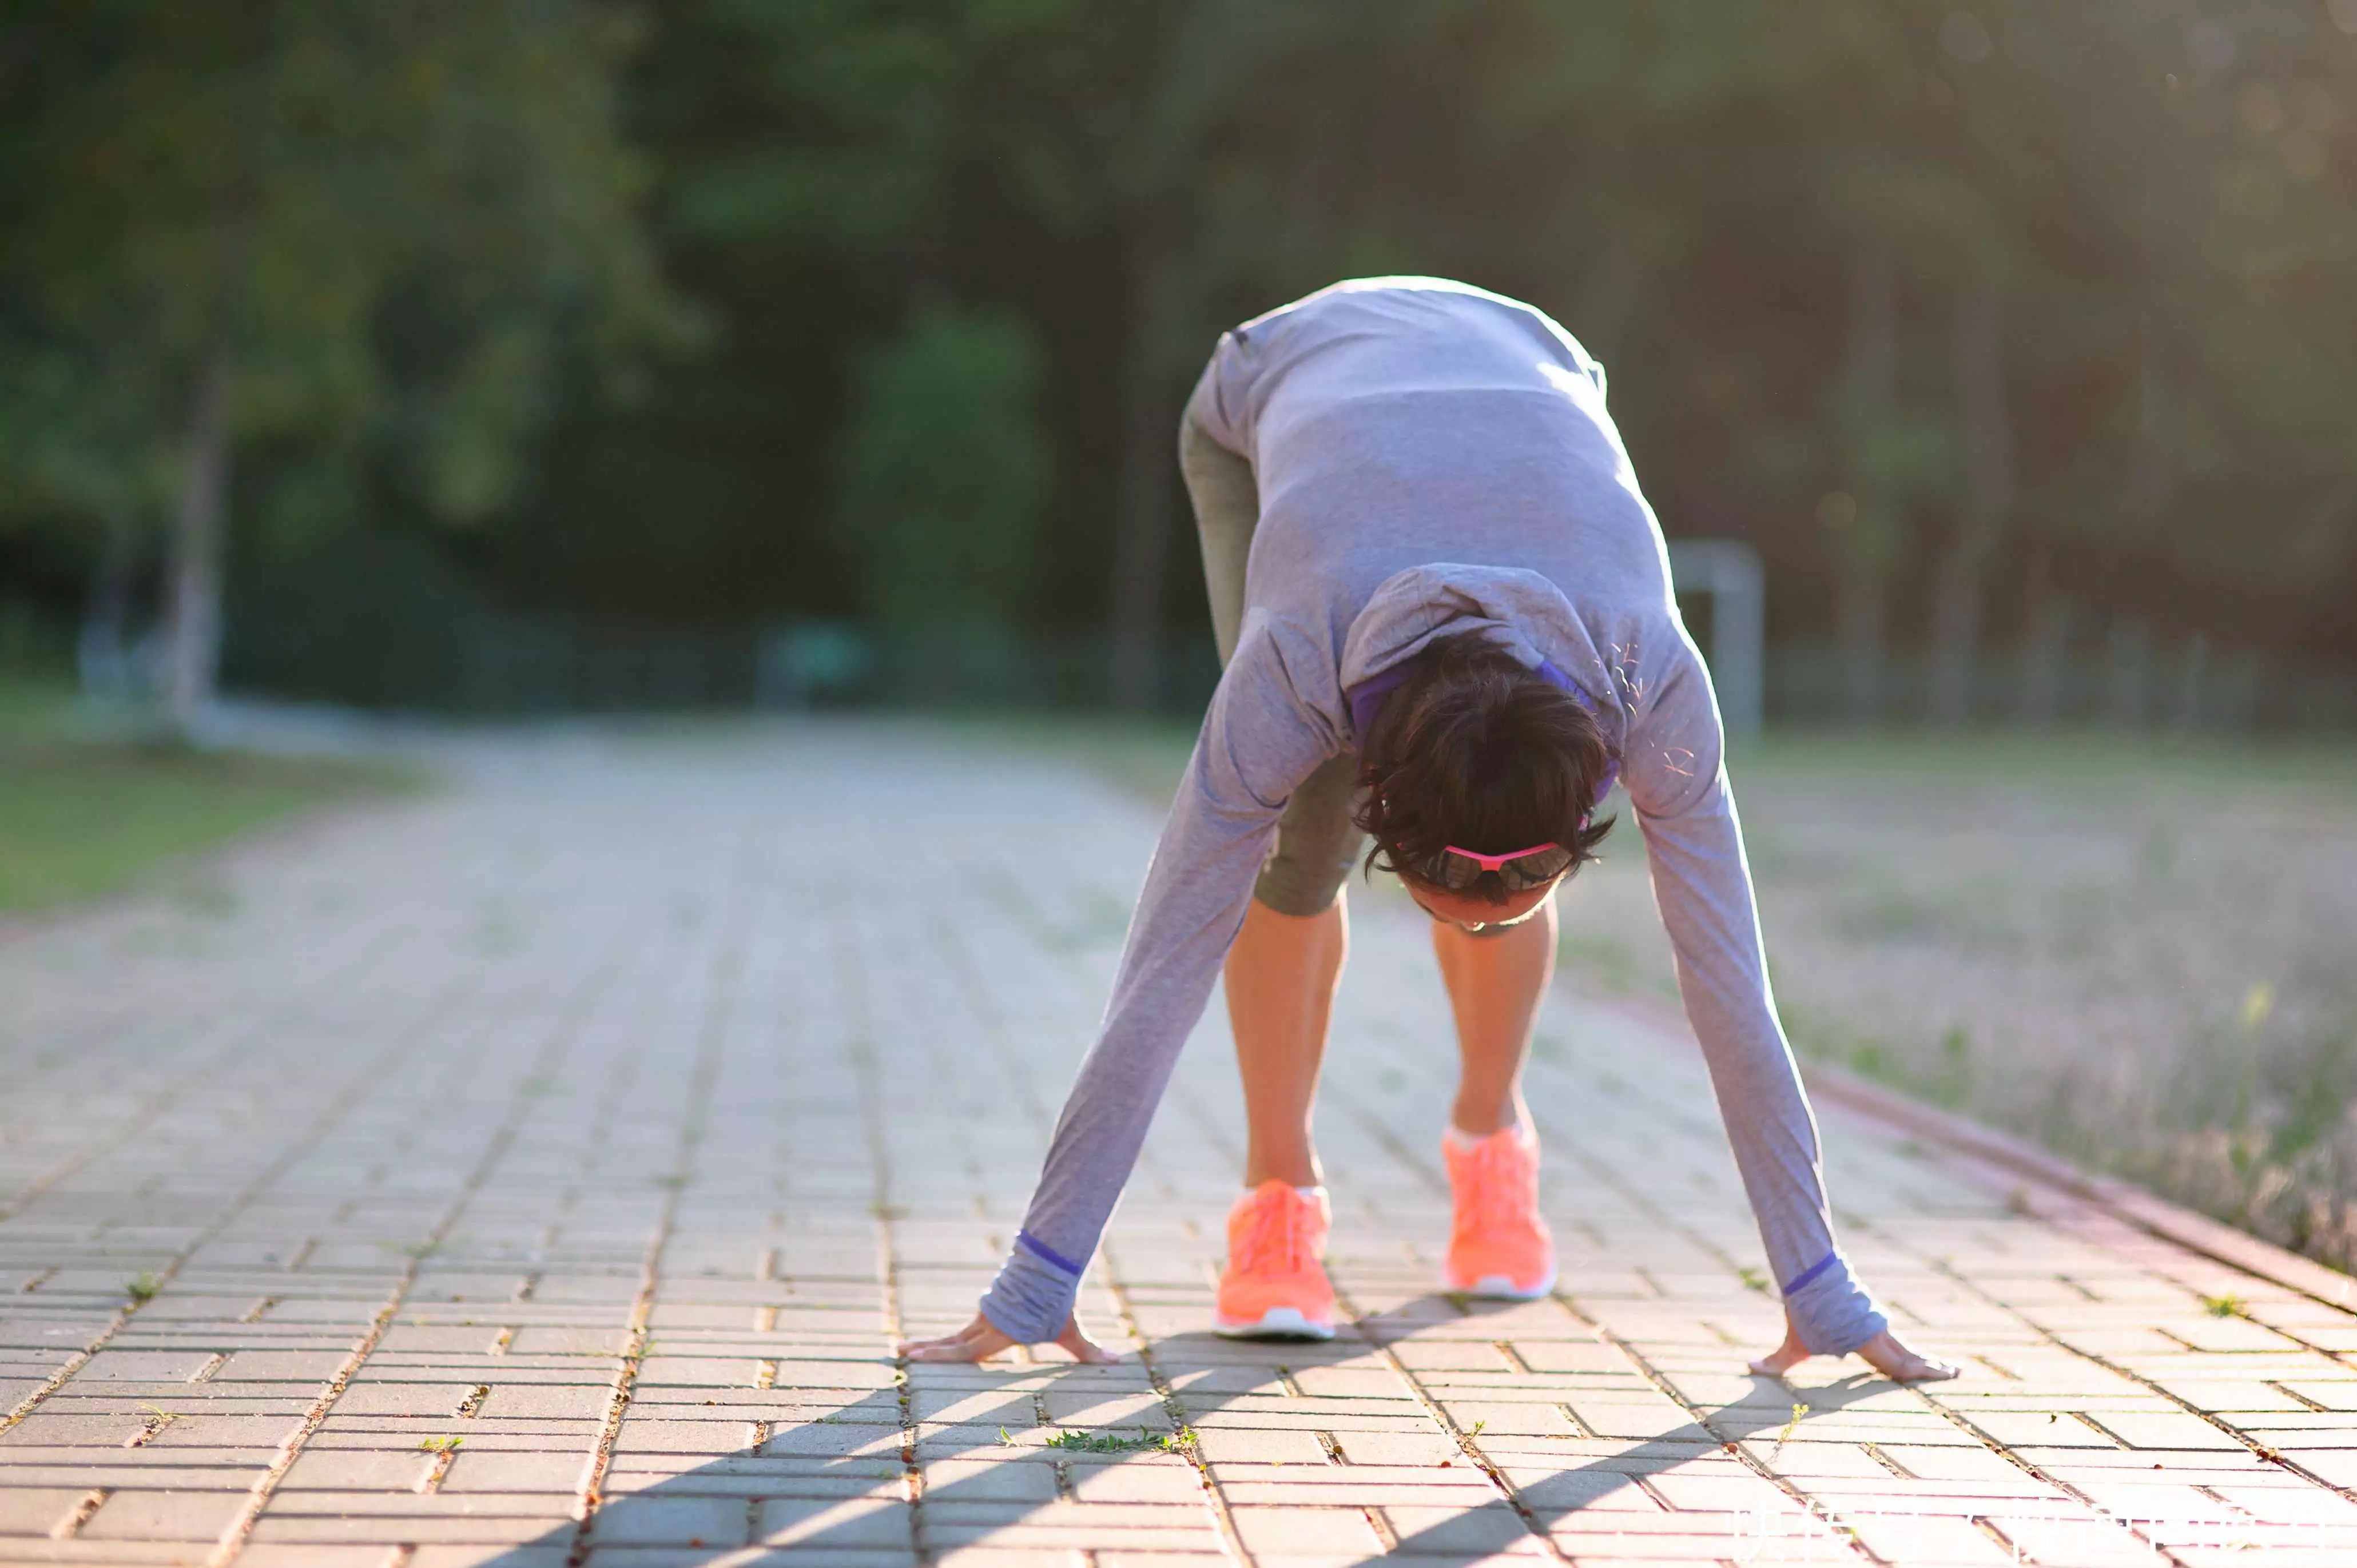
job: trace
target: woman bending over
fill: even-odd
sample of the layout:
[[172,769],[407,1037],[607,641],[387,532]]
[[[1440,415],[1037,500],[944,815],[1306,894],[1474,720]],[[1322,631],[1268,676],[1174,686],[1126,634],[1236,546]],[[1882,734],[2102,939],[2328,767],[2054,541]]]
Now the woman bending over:
[[1443,279],[1395,278],[1341,283],[1225,334],[1186,409],[1179,454],[1198,521],[1223,673],[1146,878],[1101,1034],[1079,1073],[1011,1255],[963,1331],[905,1348],[912,1360],[978,1360],[1017,1343],[1056,1342],[1083,1360],[1107,1359],[1071,1315],[1079,1280],[1125,1186],[1178,1055],[1223,966],[1250,1127],[1243,1193],[1232,1209],[1214,1326],[1236,1336],[1331,1337],[1337,1306],[1322,1264],[1329,1213],[1309,1134],[1312,1099],[1346,942],[1343,885],[1365,844],[1426,912],[1458,1029],[1462,1074],[1442,1145],[1456,1205],[1442,1285],[1480,1296],[1528,1299],[1554,1289],[1556,1254],[1537,1205],[1538,1142],[1520,1090],[1521,1069],[1556,951],[1555,893],[1611,827],[1593,814],[1617,779],[1633,804],[1681,986],[1787,1315],[1786,1340],[1753,1369],[1779,1375],[1810,1354],[1857,1354],[1895,1380],[1954,1376],[1896,1338],[1834,1238],[1813,1118],[1773,1004],[1713,691],[1674,607],[1662,535],[1606,409],[1604,371],[1564,329],[1532,306]]

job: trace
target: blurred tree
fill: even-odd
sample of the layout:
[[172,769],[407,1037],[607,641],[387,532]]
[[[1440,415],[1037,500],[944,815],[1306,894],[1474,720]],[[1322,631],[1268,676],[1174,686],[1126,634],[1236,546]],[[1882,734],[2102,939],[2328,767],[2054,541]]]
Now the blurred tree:
[[816,0],[783,6],[744,0],[705,0],[691,13],[705,46],[685,55],[694,77],[656,90],[675,134],[670,231],[705,253],[760,259],[760,272],[740,280],[730,266],[715,270],[731,323],[753,321],[780,274],[833,294],[843,386],[780,423],[818,426],[834,448],[822,471],[832,494],[805,510],[833,526],[797,542],[805,558],[824,549],[849,563],[859,612],[900,647],[922,643],[934,658],[1013,639],[1038,606],[1054,466],[1039,408],[1043,366],[1037,331],[1006,307],[961,308],[971,271],[956,245],[964,190],[979,177],[1003,178],[1013,199],[1033,210],[1066,215],[1075,198],[1057,131],[1026,97],[1055,91],[1075,52],[1068,36],[1078,0]]
[[[759,0],[696,0],[672,25],[699,30],[710,48],[694,52],[699,76],[680,88],[695,101],[666,105],[679,138],[670,202],[674,226],[696,241],[810,253],[857,267],[857,285],[887,289],[903,303],[948,288],[962,177],[995,167],[1035,200],[1062,199],[1053,127],[1027,97],[1070,71],[1076,51],[1070,35],[1083,0],[801,0],[784,6]],[[729,114],[733,124],[716,124],[709,109]]]
[[[1492,246],[1539,251],[1565,273],[1566,322],[1610,364],[1625,350],[1644,358],[1615,384],[1615,405],[1643,465],[1649,431],[1672,431],[1682,463],[1653,469],[1649,482],[1674,533],[1701,526],[1790,538],[1825,564],[1853,712],[1877,711],[1893,586],[1907,562],[1916,513],[1945,480],[1945,435],[1913,390],[1901,287],[1947,193],[1909,142],[1919,46],[1888,5],[1845,3],[1795,9],[1746,3],[1526,6],[1494,50],[1488,93],[1471,110],[1509,151],[1533,210],[1507,209],[1534,233],[1491,235]],[[1727,459],[1709,478],[1696,473],[1698,434]]]
[[1949,304],[1947,392],[1954,412],[1947,532],[1932,560],[1927,717],[1950,727],[1971,720],[1986,622],[1989,582],[2015,535],[2018,470],[2011,402],[2007,395],[2006,339],[2010,295],[2050,287],[2043,259],[2029,240],[2040,208],[2056,200],[2043,152],[2017,131],[2024,74],[2000,52],[2000,39],[1978,13],[1950,7],[1916,13],[1915,27],[1937,48],[1923,48],[1912,140],[1923,150],[1926,198],[1916,204],[1923,241],[1920,269]]
[[188,451],[234,453],[240,538],[328,517],[500,521],[443,549],[521,602],[688,623],[872,606],[883,516],[852,449],[916,451],[940,411],[877,366],[931,363],[999,389],[974,420],[1053,456],[1040,526],[1025,595],[982,593],[987,614],[1111,628],[1119,685],[1144,694],[1168,624],[1190,604],[1169,426],[1216,327],[1347,274],[1436,271],[1524,296],[1554,311],[1614,369],[1614,409],[1670,530],[1748,534],[1768,558],[1778,636],[1841,635],[1859,712],[1897,654],[1930,645],[1932,712],[1960,718],[1993,641],[2027,645],[2023,705],[2045,704],[2072,628],[2119,611],[2156,619],[2165,652],[2193,636],[2357,654],[2357,408],[2337,388],[2357,375],[2357,9],[2312,0],[1835,0],[1799,9],[1754,0],[684,0],[650,10],[626,104],[651,161],[665,262],[724,325],[717,353],[660,367],[662,395],[629,411],[565,393],[662,333],[646,249],[624,235],[636,168],[614,133],[615,13],[580,0],[453,6],[241,0],[224,8],[0,0],[0,568],[21,568],[24,521],[70,519],[99,590],[175,514],[195,564],[224,485]]
[[1131,84],[1092,175],[1120,231],[1127,291],[1111,588],[1107,600],[1119,700],[1132,706],[1151,701],[1178,505],[1168,450],[1180,403],[1219,324],[1343,277],[1394,272],[1434,273],[1523,290],[1543,305],[1569,294],[1573,330],[1610,344],[1633,313],[1646,276],[1682,242],[1686,227],[1644,183],[1634,129],[1701,115],[1792,61],[1768,7],[1614,1],[1585,7],[1420,0],[1169,0],[1140,37],[1148,52],[1109,75]]
[[[1234,202],[1232,137],[1258,107],[1301,108],[1268,90],[1311,49],[1338,42],[1348,27],[1374,20],[1366,5],[1292,0],[1171,0],[1144,37],[1155,46],[1118,110],[1092,177],[1119,231],[1125,314],[1109,588],[1104,604],[1115,702],[1135,709],[1155,703],[1165,626],[1166,579],[1178,508],[1172,455],[1183,398],[1211,346],[1206,316],[1225,285],[1232,288],[1240,230],[1259,245],[1280,241],[1285,229],[1273,211]],[[1319,84],[1297,80],[1292,85],[1314,102]],[[1321,116],[1314,107],[1300,119],[1314,126]]]
[[918,310],[896,338],[866,349],[857,365],[836,501],[838,527],[860,570],[864,610],[883,635],[935,660],[972,656],[1005,643],[1033,607],[1039,579],[1038,557],[1052,472],[1051,455],[1037,413],[1040,370],[1037,345],[1028,324],[1002,310],[963,311],[931,304]]
[[1112,236],[1120,338],[1105,606],[1116,697],[1131,706],[1151,700],[1177,494],[1170,452],[1185,384],[1208,346],[1207,312],[1238,235],[1211,199],[1221,191],[1225,142],[1263,86],[1315,38],[1339,32],[1361,7],[1284,0],[1176,0],[1144,7],[1062,0],[823,0],[786,7],[710,0],[709,16],[748,49],[747,91],[762,102],[770,130],[698,153],[683,170],[675,207],[683,226],[700,239],[789,245],[856,268],[856,290],[883,293],[904,347],[920,341],[915,320],[957,289],[961,258],[952,253],[962,191],[985,181],[1057,229],[1100,228]]
[[[2076,202],[2073,212],[2049,215],[2048,248],[2072,252],[2070,286],[2048,291],[2039,390],[2065,413],[2073,450],[2042,473],[2025,468],[2023,499],[2055,538],[2092,549],[2108,562],[2170,572],[2186,586],[2177,615],[2215,619],[2239,596],[2282,605],[2347,574],[2357,562],[2357,405],[2329,389],[2357,372],[2357,297],[2347,285],[2357,248],[2357,206],[2350,198],[2357,67],[2357,11],[2271,0],[2222,5],[2175,0],[2147,7],[2007,5],[1995,29],[2001,57],[2021,81],[2011,116]],[[2313,616],[2340,591],[2308,600]]]
[[1940,279],[1958,238],[1980,221],[1968,186],[1947,159],[1933,28],[1936,6],[1845,7],[1822,104],[1809,118],[1807,151],[1824,220],[1847,252],[1850,299],[1843,368],[1831,388],[1829,425],[1837,447],[1841,486],[1820,504],[1819,516],[1837,585],[1836,634],[1843,656],[1845,708],[1851,721],[1868,725],[1883,717],[1893,590],[1912,553],[1927,510],[1949,493],[1953,471],[1949,421],[1926,408],[1908,372],[1920,338],[1907,309],[1916,279]]
[[[371,482],[386,484],[426,516],[478,523],[509,502],[527,482],[526,453],[560,370],[584,370],[620,394],[641,349],[683,339],[690,320],[662,285],[631,210],[640,175],[616,133],[610,81],[636,31],[627,13],[602,6],[499,0],[452,7],[419,0],[250,0],[208,8],[107,0],[72,8],[16,7],[5,26],[42,109],[38,133],[12,146],[10,162],[45,199],[25,206],[7,241],[6,276],[37,342],[103,377],[68,415],[93,467],[145,476],[178,446],[169,544],[167,700],[184,727],[210,698],[218,656],[223,535],[238,446],[274,444],[312,498],[304,523],[333,526]],[[152,504],[153,484],[135,484],[61,500],[103,522]]]
[[37,339],[20,329],[0,329],[0,535],[34,531],[59,536],[64,554],[92,559],[84,619],[84,660],[99,679],[124,682],[133,614],[134,577],[156,517],[169,503],[175,476],[168,451],[154,440],[157,412],[140,402],[151,390],[145,376],[109,369]]
[[1932,721],[1954,726],[1973,718],[1975,677],[1986,616],[1986,581],[2010,523],[2015,494],[2014,443],[2005,388],[2002,294],[1997,285],[1983,279],[1965,285],[1956,295],[1953,351],[1960,420],[1963,491],[1956,506],[1957,525],[1937,564],[1932,622],[1932,662],[1927,704]]

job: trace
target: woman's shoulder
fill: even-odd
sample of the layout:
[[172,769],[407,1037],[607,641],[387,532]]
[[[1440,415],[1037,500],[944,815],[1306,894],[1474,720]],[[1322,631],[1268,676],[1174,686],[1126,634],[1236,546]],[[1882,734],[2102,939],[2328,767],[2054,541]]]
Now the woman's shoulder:
[[1344,702],[1337,650],[1329,629],[1312,626],[1264,604],[1247,607],[1234,653],[1222,675],[1221,689],[1256,698],[1282,698],[1281,706],[1300,712],[1308,721],[1331,726],[1341,713]]

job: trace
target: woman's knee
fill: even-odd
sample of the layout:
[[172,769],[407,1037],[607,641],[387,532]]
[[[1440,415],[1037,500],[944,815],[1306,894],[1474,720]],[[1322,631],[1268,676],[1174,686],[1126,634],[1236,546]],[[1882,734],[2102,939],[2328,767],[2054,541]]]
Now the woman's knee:
[[1357,784],[1356,756],[1346,752],[1325,762],[1297,789],[1279,822],[1275,843],[1254,886],[1255,899],[1279,913],[1298,916],[1319,915],[1333,906],[1363,848],[1364,836],[1354,824],[1352,809]]

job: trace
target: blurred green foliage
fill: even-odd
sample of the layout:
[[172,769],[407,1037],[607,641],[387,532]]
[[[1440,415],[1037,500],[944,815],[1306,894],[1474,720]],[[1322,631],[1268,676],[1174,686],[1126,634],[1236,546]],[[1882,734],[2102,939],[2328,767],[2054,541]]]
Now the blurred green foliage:
[[659,7],[565,0],[245,0],[228,7],[0,0],[0,585],[60,608],[126,576],[146,596],[188,501],[207,364],[230,365],[228,559],[363,532],[413,537],[484,596],[522,611],[690,628],[815,617],[994,627],[1005,638],[1200,624],[1168,435],[1189,380],[1222,326],[1344,275],[1399,270],[1458,275],[1550,308],[1612,367],[1615,411],[1670,532],[1748,537],[1767,554],[1778,635],[1840,639],[1862,678],[1900,648],[1941,649],[1957,691],[1986,647],[2070,636],[2061,605],[2285,654],[2357,656],[2357,17],[2344,0],[677,0]]
[[[105,0],[70,7],[16,6],[9,21],[11,132],[5,145],[11,323],[50,369],[52,427],[84,438],[77,456],[99,469],[178,442],[188,381],[205,358],[226,351],[236,371],[236,438],[275,456],[280,473],[359,487],[375,465],[399,498],[435,518],[475,522],[512,500],[523,481],[520,446],[545,413],[555,374],[589,372],[608,391],[627,392],[639,348],[687,331],[683,303],[665,291],[633,209],[645,169],[612,134],[614,75],[640,30],[626,12],[501,0],[457,7],[311,0],[199,7]],[[348,495],[281,514],[298,527],[333,521]],[[57,456],[43,446],[11,453],[35,475]],[[94,474],[60,488],[94,495]]]
[[845,548],[858,562],[862,607],[879,628],[895,637],[945,633],[953,639],[1001,634],[1025,618],[1035,592],[1052,454],[1037,414],[1040,359],[1028,326],[1007,311],[960,311],[936,305],[918,310],[899,335],[866,351],[855,371],[852,406],[843,441],[838,520]]
[[375,506],[455,526],[477,524],[517,500],[561,376],[622,395],[643,349],[683,341],[692,318],[662,284],[634,207],[642,168],[614,133],[614,76],[639,30],[627,12],[507,0],[456,6],[352,0],[249,0],[217,7],[102,0],[71,7],[14,5],[0,30],[8,60],[8,133],[0,142],[5,250],[0,252],[0,339],[25,389],[0,417],[0,508],[25,520],[160,540],[169,567],[174,681],[201,703],[216,654],[221,534],[231,496],[250,527],[284,536],[345,526]]

